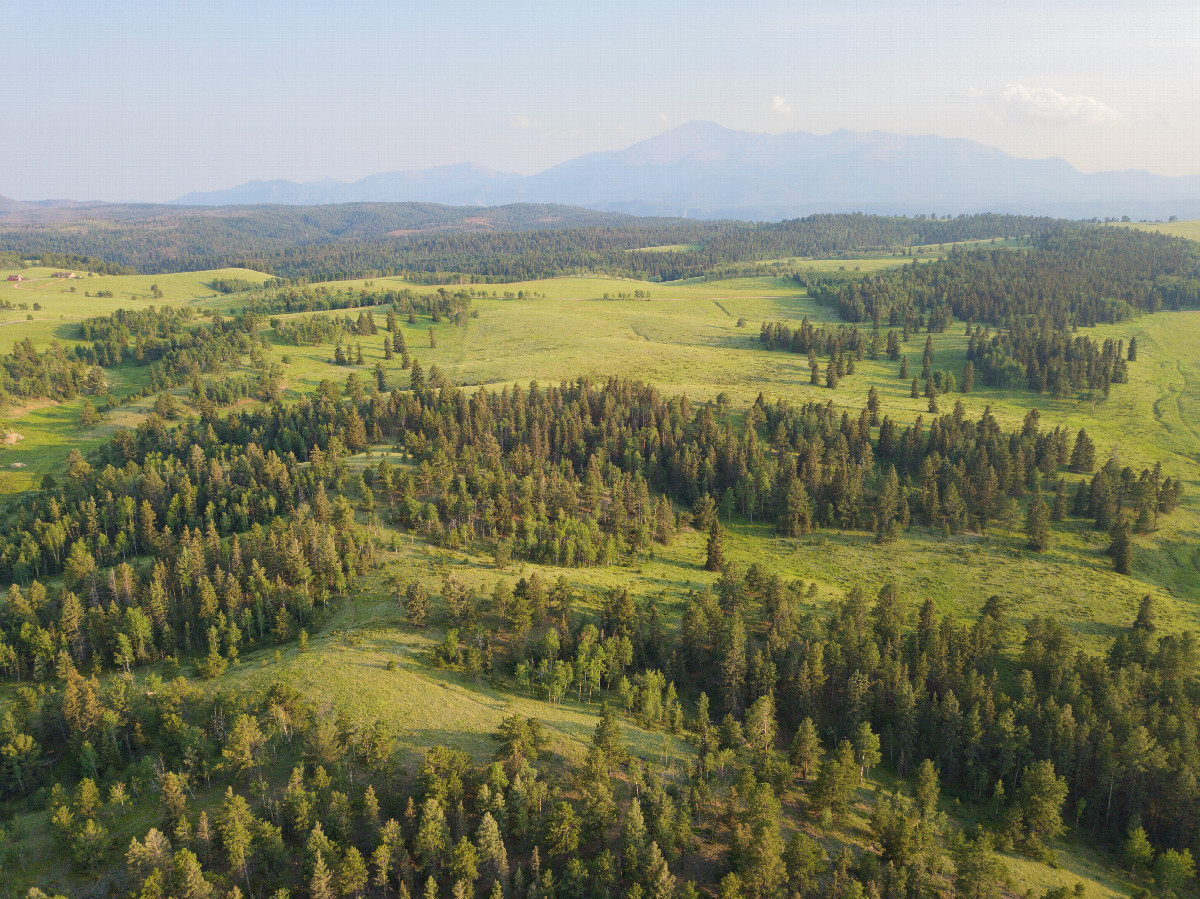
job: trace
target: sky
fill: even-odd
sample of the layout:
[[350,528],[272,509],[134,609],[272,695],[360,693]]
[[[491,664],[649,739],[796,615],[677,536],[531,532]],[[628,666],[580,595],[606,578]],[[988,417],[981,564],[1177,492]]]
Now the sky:
[[1138,168],[1169,175],[1200,174],[1200,3],[1025,0],[831,3],[627,0],[491,2],[189,0],[3,1],[4,50],[0,54],[0,97],[6,125],[0,143],[0,195],[21,199],[63,198],[163,202],[195,190],[223,189],[253,179],[353,180],[370,174],[466,162],[527,175],[586,152],[621,148],[694,119],[759,132],[875,130],[973,139],[1022,157],[1060,156],[1084,171]]

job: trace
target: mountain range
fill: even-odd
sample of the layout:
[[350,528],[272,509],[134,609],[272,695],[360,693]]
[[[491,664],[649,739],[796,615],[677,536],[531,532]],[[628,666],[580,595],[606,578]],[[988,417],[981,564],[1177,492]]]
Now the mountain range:
[[454,205],[487,206],[514,203],[554,203],[639,215],[778,220],[816,213],[851,210],[887,214],[1002,212],[1081,218],[1129,216],[1135,218],[1200,217],[1200,176],[1169,177],[1138,170],[1083,173],[1060,158],[1024,159],[970,140],[841,130],[820,136],[800,131],[776,134],[735,131],[710,122],[691,122],[618,151],[589,153],[528,176],[499,172],[472,163],[373,175],[357,181],[254,181],[222,191],[190,193],[175,202],[180,205],[209,206],[273,204],[304,205],[363,202],[429,202]]

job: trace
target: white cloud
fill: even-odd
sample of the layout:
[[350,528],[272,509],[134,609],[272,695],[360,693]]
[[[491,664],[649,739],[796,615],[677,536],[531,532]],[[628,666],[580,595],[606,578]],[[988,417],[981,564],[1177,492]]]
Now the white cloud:
[[1000,100],[1007,111],[1045,121],[1069,122],[1102,125],[1120,120],[1120,113],[1100,100],[1090,96],[1078,94],[1072,95],[1064,94],[1052,88],[1039,88],[1018,84],[1009,84],[1000,95]]
[[670,120],[666,113],[660,112],[657,116],[657,120],[659,124],[665,126],[669,124]]
[[772,97],[771,106],[772,111],[786,118],[790,118],[795,113],[793,109],[786,99],[778,95]]
[[531,128],[533,123],[531,121],[526,115],[517,115],[509,118],[509,123],[510,127],[520,130],[527,130]]

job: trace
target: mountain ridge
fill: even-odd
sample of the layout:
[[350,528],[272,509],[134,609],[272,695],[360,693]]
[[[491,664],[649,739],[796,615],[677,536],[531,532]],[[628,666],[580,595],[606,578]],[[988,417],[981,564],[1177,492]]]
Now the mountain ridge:
[[1200,216],[1200,176],[1169,177],[1137,169],[1084,174],[1060,157],[1025,159],[965,138],[840,130],[821,135],[800,131],[771,134],[731,130],[712,122],[694,121],[621,149],[587,153],[525,177],[469,163],[371,175],[356,181],[254,181],[221,191],[192,192],[174,202],[179,205],[210,206],[263,204],[312,205],[353,202],[422,202],[486,206],[516,203],[554,203],[638,215],[777,220],[825,212],[853,210],[884,214],[1001,212],[1060,216],[1068,218]]

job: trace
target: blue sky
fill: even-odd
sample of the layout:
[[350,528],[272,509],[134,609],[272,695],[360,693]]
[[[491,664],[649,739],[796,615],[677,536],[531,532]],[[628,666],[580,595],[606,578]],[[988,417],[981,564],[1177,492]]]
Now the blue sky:
[[186,2],[22,2],[6,0],[0,73],[7,129],[0,147],[0,194],[21,199],[58,198],[159,201],[257,178],[354,179],[373,173],[468,161],[507,171],[533,172],[584,152],[621,147],[698,118],[755,131],[881,130],[972,138],[1024,157],[1061,156],[1084,170],[1143,168],[1166,174],[1200,174],[1200,4],[1167,2],[862,2],[842,5],[756,2],[440,2]]

